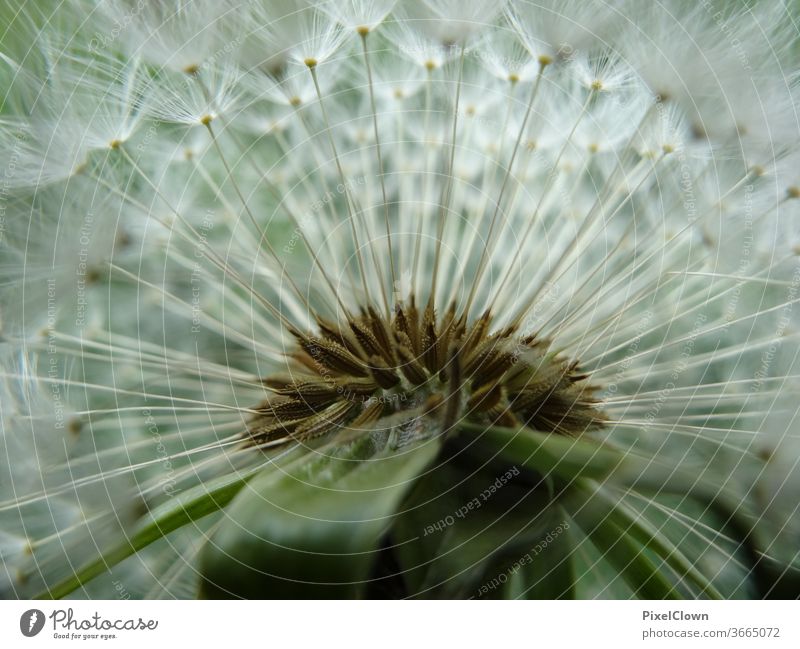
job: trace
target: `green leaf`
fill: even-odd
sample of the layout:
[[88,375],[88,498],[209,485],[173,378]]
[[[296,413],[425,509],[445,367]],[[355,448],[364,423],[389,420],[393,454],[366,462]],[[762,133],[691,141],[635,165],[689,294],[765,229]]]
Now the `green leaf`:
[[395,448],[386,435],[374,434],[326,455],[318,455],[297,470],[280,474],[271,472],[260,475],[233,502],[218,531],[209,542],[201,562],[202,581],[201,594],[206,597],[298,598],[341,598],[358,596],[362,592],[379,552],[379,544],[401,501],[416,479],[434,460],[440,447],[438,438]]
[[667,462],[655,456],[642,455],[593,438],[589,433],[576,438],[556,434],[540,432],[526,427],[512,428],[465,423],[459,426],[462,431],[475,435],[476,443],[491,447],[509,462],[569,481],[580,478],[607,480],[634,488],[638,491],[687,495],[703,500],[735,504],[742,500],[723,479],[716,479],[702,466],[682,466]]
[[642,599],[678,599],[682,597],[676,586],[650,558],[645,547],[632,534],[609,517],[598,516],[594,509],[594,503],[583,500],[579,506],[568,508],[569,513],[574,521],[579,525],[595,547],[600,551],[604,559],[614,566],[620,576],[631,588],[636,596]]
[[482,596],[481,588],[536,545],[554,527],[551,488],[541,475],[507,463],[503,458],[492,458],[475,445],[457,447],[458,439],[451,439],[445,448],[443,461],[419,480],[414,490],[403,503],[403,512],[398,516],[390,537],[392,551],[405,584],[406,596],[452,598]]
[[619,468],[626,458],[622,451],[586,436],[575,438],[549,433],[544,433],[528,428],[485,427],[481,425],[468,423],[460,426],[461,430],[479,435],[478,441],[482,444],[490,445],[509,462],[537,471],[544,475],[553,475],[569,480],[581,477],[604,478]]
[[599,525],[604,519],[612,522],[626,534],[657,556],[681,578],[701,589],[699,593],[714,599],[724,599],[715,587],[669,539],[666,535],[648,521],[643,515],[607,493],[602,487],[583,483],[575,486],[575,491],[582,495],[585,509],[585,520],[592,519],[595,525]]
[[571,557],[575,579],[574,586],[575,598],[581,600],[597,599],[626,600],[634,598],[634,593],[615,568],[592,543],[583,531],[572,519],[568,518],[570,525],[570,535],[573,540],[573,546]]
[[176,496],[160,507],[152,511],[127,539],[76,571],[73,575],[51,587],[45,592],[37,596],[38,599],[60,599],[133,554],[177,529],[218,510],[227,505],[248,481],[256,474],[256,470],[225,477],[195,487]]
[[[743,503],[736,516],[719,507],[719,503],[703,501],[679,495],[656,494],[646,497],[633,493],[624,497],[625,507],[660,530],[662,536],[666,536],[704,574],[711,575],[714,586],[725,599],[739,598],[750,599],[761,597],[756,589],[756,583],[761,576],[760,569],[764,564],[749,543],[748,531],[751,527],[742,527],[739,523],[738,515],[750,521],[755,520],[756,516],[748,517],[748,507]],[[775,580],[768,580],[770,588]]]
[[573,564],[574,544],[567,517],[562,511],[562,521],[522,558],[510,568],[508,581],[502,596],[507,599],[547,600],[566,599],[574,599],[576,595],[575,585],[576,581]]

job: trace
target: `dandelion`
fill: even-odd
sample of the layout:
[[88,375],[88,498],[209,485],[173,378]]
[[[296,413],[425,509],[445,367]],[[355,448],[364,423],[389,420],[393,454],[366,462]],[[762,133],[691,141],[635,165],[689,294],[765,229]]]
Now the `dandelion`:
[[781,2],[719,12],[706,4],[672,10],[631,2],[225,2],[135,3],[70,1],[53,18],[20,11],[0,56],[6,94],[0,119],[4,170],[0,195],[2,438],[7,461],[0,470],[0,589],[6,597],[112,597],[121,591],[135,597],[428,597],[589,598],[763,597],[798,593],[797,403],[799,264],[796,81],[782,72],[796,45]]

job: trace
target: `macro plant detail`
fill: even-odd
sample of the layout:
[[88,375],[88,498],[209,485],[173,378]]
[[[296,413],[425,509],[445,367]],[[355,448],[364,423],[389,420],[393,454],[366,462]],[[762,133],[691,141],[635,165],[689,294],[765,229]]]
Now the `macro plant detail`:
[[796,8],[789,2],[382,0],[185,0],[68,0],[52,10],[21,0],[0,11],[2,186],[0,193],[0,348],[3,461],[0,474],[0,590],[5,597],[498,598],[755,598],[800,596],[800,446],[797,422],[800,278]]
[[457,421],[465,418],[508,426],[531,425],[540,430],[574,436],[600,424],[602,417],[593,407],[592,390],[580,385],[586,377],[577,372],[576,363],[567,363],[548,352],[548,345],[533,338],[513,339],[513,326],[487,336],[492,320],[488,313],[467,328],[464,315],[457,319],[453,305],[439,324],[431,306],[421,316],[413,302],[407,307],[398,304],[392,323],[387,322],[374,310],[340,328],[321,319],[317,323],[323,337],[298,334],[300,349],[294,356],[296,364],[287,375],[266,377],[265,382],[278,396],[259,407],[260,414],[249,424],[248,437],[255,443],[292,439],[300,441],[344,427],[354,430],[373,424],[387,414],[403,410],[407,401],[417,405],[425,415],[440,419],[442,433],[451,429]]

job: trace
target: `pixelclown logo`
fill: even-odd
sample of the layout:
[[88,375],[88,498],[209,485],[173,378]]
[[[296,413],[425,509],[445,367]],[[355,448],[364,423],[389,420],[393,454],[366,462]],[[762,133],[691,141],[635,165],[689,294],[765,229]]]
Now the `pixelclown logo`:
[[35,609],[31,609],[24,612],[20,619],[20,629],[23,635],[27,637],[31,637],[35,636],[43,629],[45,622],[45,615],[41,610]]

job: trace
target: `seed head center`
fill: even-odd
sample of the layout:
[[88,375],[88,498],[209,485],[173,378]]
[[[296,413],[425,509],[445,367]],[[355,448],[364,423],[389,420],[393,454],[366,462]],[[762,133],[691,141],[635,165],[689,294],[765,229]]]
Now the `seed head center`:
[[494,330],[492,313],[486,312],[471,324],[452,307],[439,317],[432,305],[420,310],[412,298],[408,304],[397,304],[390,320],[371,307],[361,310],[360,314],[338,323],[317,318],[318,332],[311,333],[294,332],[298,346],[288,359],[286,372],[267,377],[262,381],[273,394],[255,408],[259,412],[248,425],[247,442],[256,445],[286,441],[299,441],[345,429],[369,431],[383,418],[405,412],[410,417],[438,417],[445,432],[464,420],[502,426],[531,426],[537,430],[575,436],[602,425],[604,419],[594,395],[597,387],[590,385],[576,362],[552,352],[550,342],[535,335],[520,335],[515,326]]

